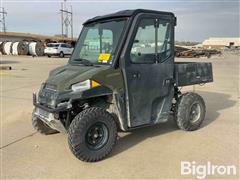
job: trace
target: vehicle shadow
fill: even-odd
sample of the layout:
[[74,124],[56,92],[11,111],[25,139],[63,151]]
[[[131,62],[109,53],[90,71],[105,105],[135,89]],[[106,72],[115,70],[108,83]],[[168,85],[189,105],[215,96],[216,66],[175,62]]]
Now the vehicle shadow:
[[125,134],[120,134],[125,136],[119,137],[119,138],[116,144],[116,146],[110,156],[113,156],[118,154],[129,149],[134,146],[148,138],[165,134],[165,133],[169,133],[178,129],[174,121],[172,115],[166,123],[162,123],[155,125],[147,127],[145,127],[133,130],[132,131]]
[[[148,138],[165,134],[165,133],[169,133],[178,129],[174,120],[173,116],[170,116],[169,121],[165,123],[158,124],[156,125],[138,129],[134,130],[119,138],[115,148],[114,149],[111,155],[112,156],[113,156],[127,150]],[[231,100],[229,99],[230,95],[226,94],[211,92],[199,91],[195,92],[198,93],[204,98],[206,105],[207,112],[206,113],[205,119],[202,125],[201,124],[201,128],[205,128],[212,123],[219,117],[220,113],[221,110],[229,108],[235,105],[237,101]]]
[[203,98],[205,102],[206,106],[206,115],[202,125],[201,124],[201,128],[204,128],[213,122],[219,117],[221,109],[222,110],[227,109],[234,106],[237,102],[237,100],[233,101],[235,100],[229,99],[232,97],[228,94],[220,93],[201,91],[197,91],[196,93],[200,94]]

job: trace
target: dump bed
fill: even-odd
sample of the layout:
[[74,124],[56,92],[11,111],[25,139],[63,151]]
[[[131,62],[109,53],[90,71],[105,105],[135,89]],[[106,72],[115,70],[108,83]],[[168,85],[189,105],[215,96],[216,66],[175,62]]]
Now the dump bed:
[[175,62],[174,66],[175,70],[174,69],[175,81],[177,86],[184,86],[197,84],[201,84],[211,82],[213,82],[212,65],[211,63],[203,62],[200,63],[196,62]]

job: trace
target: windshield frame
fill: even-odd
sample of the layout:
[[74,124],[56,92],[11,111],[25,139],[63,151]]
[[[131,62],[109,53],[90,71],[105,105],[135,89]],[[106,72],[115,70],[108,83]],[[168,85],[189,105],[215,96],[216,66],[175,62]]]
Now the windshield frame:
[[59,47],[61,43],[48,43],[46,47],[49,48],[54,48]]
[[[84,28],[86,27],[90,27],[95,25],[96,24],[100,24],[115,21],[124,21],[123,28],[123,29],[120,34],[114,53],[114,56],[111,56],[112,59],[108,62],[107,63],[95,62],[93,63],[91,62],[92,65],[110,65],[115,64],[116,59],[118,56],[119,52],[119,48],[121,48],[123,39],[124,38],[126,33],[126,29],[128,25],[129,17],[115,17],[113,18],[100,20],[96,21],[83,25],[81,32],[77,40],[76,45],[77,45],[78,44],[80,39],[84,32]],[[77,50],[76,46],[75,47],[71,56],[69,59],[68,63],[71,64],[84,64],[83,62],[74,60],[74,58],[73,56]]]

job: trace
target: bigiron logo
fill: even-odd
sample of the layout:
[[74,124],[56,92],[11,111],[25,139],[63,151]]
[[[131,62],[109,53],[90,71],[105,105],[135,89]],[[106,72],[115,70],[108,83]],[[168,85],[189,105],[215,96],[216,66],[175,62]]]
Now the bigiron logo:
[[181,175],[191,175],[195,176],[198,179],[203,179],[211,175],[223,176],[230,175],[236,175],[237,173],[237,169],[235,165],[216,165],[212,164],[209,160],[206,164],[198,164],[194,161],[191,162],[187,161],[181,161]]

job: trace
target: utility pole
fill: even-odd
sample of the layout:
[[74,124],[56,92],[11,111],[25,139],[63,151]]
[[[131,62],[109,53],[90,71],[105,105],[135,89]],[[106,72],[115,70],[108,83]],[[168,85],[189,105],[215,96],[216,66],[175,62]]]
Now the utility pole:
[[73,16],[72,7],[71,5],[71,9],[72,10],[68,11],[66,3],[66,0],[63,1],[65,2],[61,3],[61,10],[60,8],[61,15],[61,27],[62,37],[66,36],[67,37],[68,37],[68,33],[69,27],[70,25],[71,35],[72,40],[73,38]]
[[71,39],[73,39],[73,15],[72,4],[71,7]]
[[62,37],[64,33],[63,27],[64,29],[63,16],[63,11],[61,11],[63,9],[63,3],[61,3],[61,10],[60,9],[61,12],[61,33]]
[[1,11],[0,9],[1,20],[0,21],[2,25],[2,32],[6,32],[6,26],[5,19],[5,15],[7,15],[7,13],[3,7],[0,7]]

